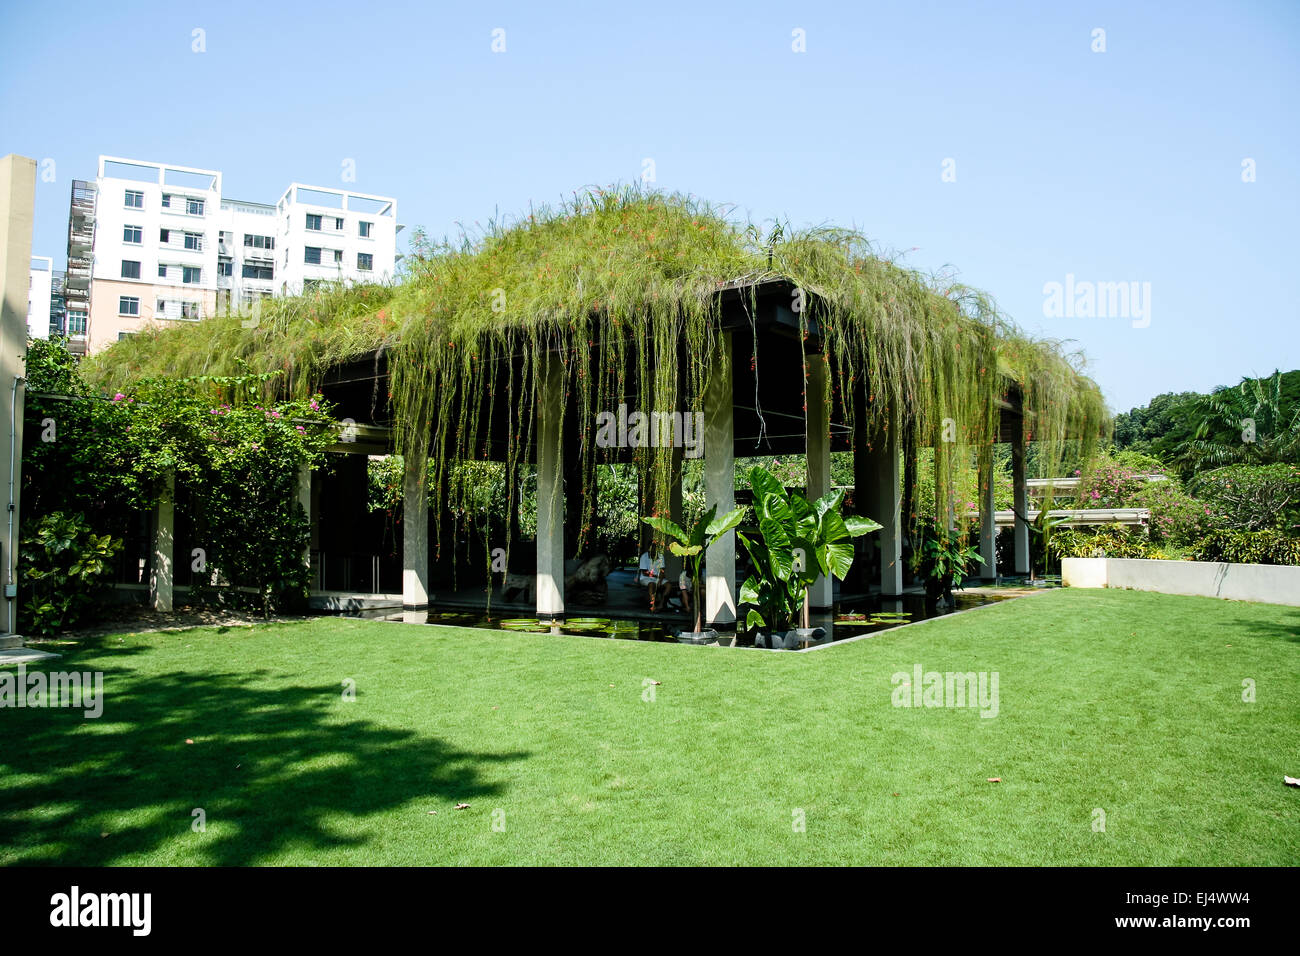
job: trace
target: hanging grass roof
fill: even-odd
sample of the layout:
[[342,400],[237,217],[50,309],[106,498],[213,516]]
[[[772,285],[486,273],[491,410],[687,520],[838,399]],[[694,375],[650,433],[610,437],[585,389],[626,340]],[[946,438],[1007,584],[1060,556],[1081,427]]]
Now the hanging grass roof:
[[[784,279],[809,295],[801,323],[815,316],[846,419],[860,412],[846,398],[863,386],[870,398],[864,409],[877,428],[900,428],[912,444],[940,444],[945,427],[957,426],[960,445],[980,447],[995,439],[1001,401],[1015,388],[1022,393],[1030,437],[1056,447],[1069,436],[1091,445],[1107,428],[1108,415],[1098,388],[1057,342],[1033,340],[1017,329],[984,292],[928,276],[885,259],[858,232],[836,228],[761,231],[696,198],[631,187],[582,193],[557,207],[535,210],[513,222],[492,222],[478,235],[432,244],[419,235],[403,281],[387,285],[326,286],[306,295],[266,300],[255,317],[239,313],[139,333],[86,360],[87,375],[105,389],[124,388],[139,377],[233,374],[246,367],[258,372],[282,372],[274,387],[297,396],[313,391],[333,364],[383,350],[388,360],[398,449],[428,461],[440,489],[451,461],[481,457],[494,393],[508,389],[512,467],[526,452],[542,362],[548,354],[560,360],[583,415],[616,406],[630,386],[641,395],[643,410],[698,409],[710,373],[731,374],[714,352],[721,314],[720,289]],[[655,502],[666,501],[667,449],[647,450]],[[516,355],[505,373],[486,357]],[[595,458],[583,442],[583,468],[590,476]]]

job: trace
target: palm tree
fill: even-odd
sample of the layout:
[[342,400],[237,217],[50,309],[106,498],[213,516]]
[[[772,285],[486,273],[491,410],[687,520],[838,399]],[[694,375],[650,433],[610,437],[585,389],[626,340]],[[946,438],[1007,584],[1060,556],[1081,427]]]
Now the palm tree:
[[1258,464],[1291,463],[1300,461],[1300,404],[1288,414],[1283,407],[1282,374],[1277,370],[1267,378],[1245,378],[1236,386],[1219,388],[1210,394],[1192,402],[1189,409],[1201,419],[1193,438],[1181,457],[1181,461],[1192,469],[1215,468],[1230,464]]

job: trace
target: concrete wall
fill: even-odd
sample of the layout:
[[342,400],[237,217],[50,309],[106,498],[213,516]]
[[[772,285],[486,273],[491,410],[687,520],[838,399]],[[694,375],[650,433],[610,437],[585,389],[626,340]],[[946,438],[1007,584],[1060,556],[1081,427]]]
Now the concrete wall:
[[1182,595],[1208,596],[1226,599],[1300,606],[1300,567],[1227,563],[1139,559],[1067,558],[1062,560],[1062,576],[1064,586],[1086,588],[1123,588]]

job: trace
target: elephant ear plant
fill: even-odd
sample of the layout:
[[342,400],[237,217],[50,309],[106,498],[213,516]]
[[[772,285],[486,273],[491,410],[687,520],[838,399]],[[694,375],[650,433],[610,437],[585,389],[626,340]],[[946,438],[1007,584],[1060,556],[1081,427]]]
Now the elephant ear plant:
[[927,599],[932,606],[936,606],[941,598],[946,603],[952,602],[952,590],[955,583],[959,588],[965,576],[973,567],[983,564],[978,549],[968,544],[963,533],[935,521],[919,528],[918,541],[912,560],[914,570],[925,579]]
[[737,508],[720,517],[715,517],[717,509],[716,504],[703,515],[688,534],[674,522],[665,517],[643,517],[643,522],[671,539],[668,545],[670,552],[688,561],[690,565],[695,619],[695,633],[701,633],[702,620],[700,568],[704,553],[718,537],[738,526],[744,515],[744,508]]
[[854,553],[852,539],[879,529],[881,525],[867,518],[842,515],[843,490],[836,490],[811,503],[798,494],[788,493],[778,480],[758,465],[749,472],[758,531],[749,528],[749,533],[737,532],[753,563],[753,572],[740,587],[740,603],[752,605],[745,621],[748,629],[787,630],[801,613],[807,627],[807,592],[820,575],[844,580],[852,564]]

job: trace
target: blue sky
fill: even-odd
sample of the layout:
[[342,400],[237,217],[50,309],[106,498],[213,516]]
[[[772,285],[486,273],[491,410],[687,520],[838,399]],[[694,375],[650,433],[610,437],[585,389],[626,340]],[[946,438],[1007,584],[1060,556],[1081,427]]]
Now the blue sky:
[[[93,176],[99,153],[223,170],[226,196],[270,202],[292,181],[339,186],[345,160],[355,161],[355,189],[398,197],[401,222],[441,235],[584,187],[638,179],[651,158],[658,186],[728,203],[757,220],[850,224],[926,271],[953,267],[965,282],[988,290],[1017,322],[1034,333],[1075,341],[1116,411],[1165,391],[1204,390],[1249,374],[1300,366],[1300,3],[1029,3],[279,4],[223,3],[5,4],[0,14],[0,151],[53,160],[54,182],[38,182],[34,251],[63,262],[69,183]],[[1075,282],[1150,282],[1150,325],[1124,317],[1046,317],[1044,284]],[[505,53],[491,52],[496,28],[505,30]],[[1254,159],[1256,181],[1242,182],[1244,159]],[[1105,30],[1105,52],[1093,52],[1096,28]],[[804,31],[806,52],[793,51],[795,29]],[[202,29],[205,52],[194,53],[194,29]],[[948,158],[956,181],[942,179]]]

